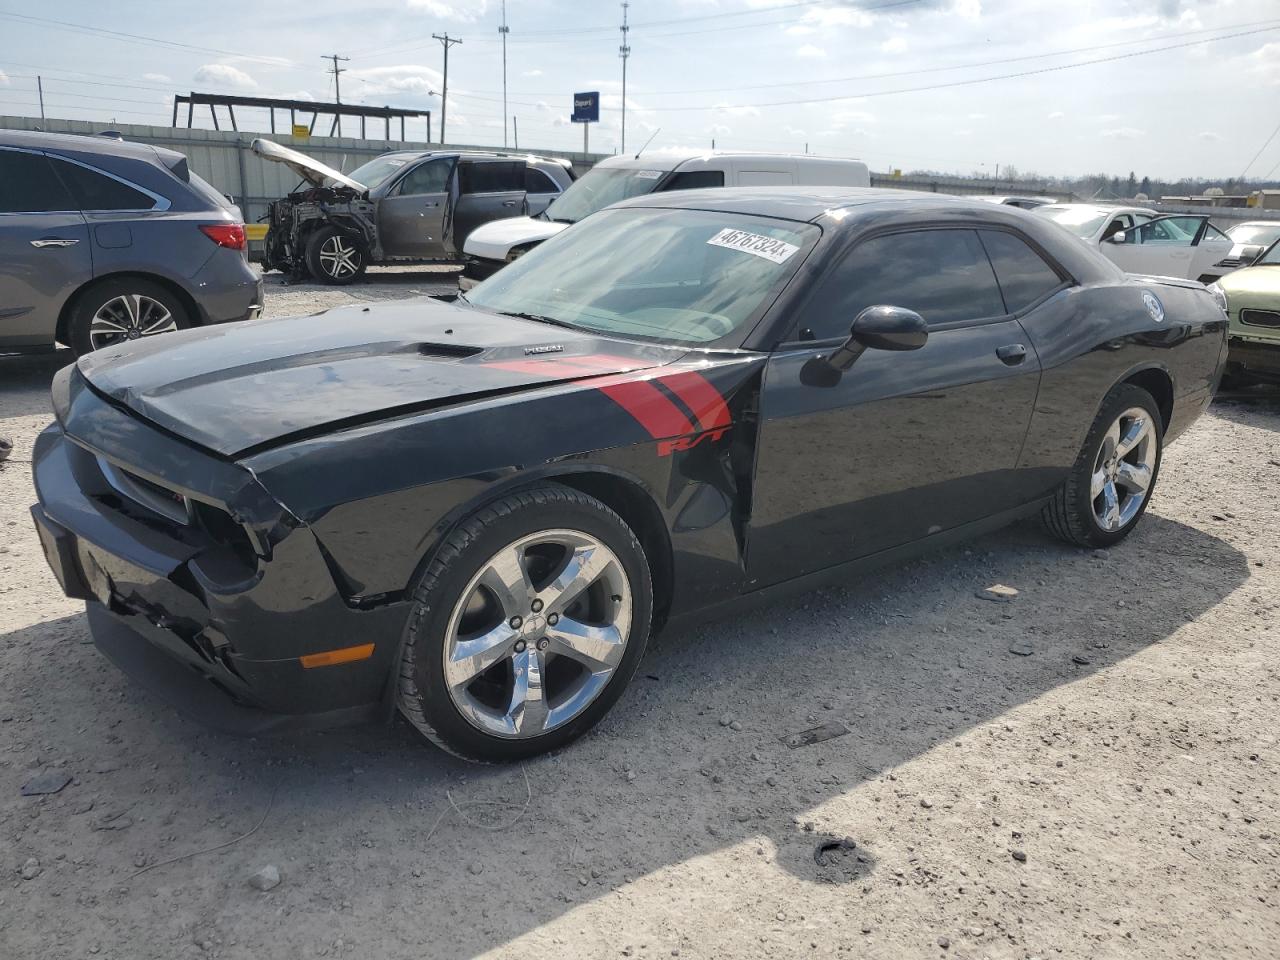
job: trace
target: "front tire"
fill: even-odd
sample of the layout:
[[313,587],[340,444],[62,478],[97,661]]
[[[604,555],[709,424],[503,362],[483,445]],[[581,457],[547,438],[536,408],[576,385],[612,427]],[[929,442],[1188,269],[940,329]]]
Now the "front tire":
[[74,353],[79,356],[101,348],[190,327],[193,322],[190,312],[170,290],[152,281],[130,276],[96,282],[79,295],[69,317],[67,336]]
[[399,676],[398,705],[405,717],[432,742],[463,759],[485,762],[515,761],[563,746],[585,733],[609,711],[629,682],[644,652],[652,617],[652,591],[647,558],[633,531],[609,507],[593,497],[560,485],[546,484],[508,495],[478,510],[451,534],[432,559],[414,589]]
[[1069,475],[1042,513],[1047,528],[1058,538],[1077,546],[1110,547],[1128,536],[1144,514],[1156,482],[1162,455],[1164,422],[1154,399],[1148,392],[1131,384],[1119,384],[1108,393]]
[[364,275],[367,265],[367,257],[361,245],[347,234],[330,225],[315,230],[307,241],[305,257],[308,270],[318,281],[331,285],[346,285],[354,282]]

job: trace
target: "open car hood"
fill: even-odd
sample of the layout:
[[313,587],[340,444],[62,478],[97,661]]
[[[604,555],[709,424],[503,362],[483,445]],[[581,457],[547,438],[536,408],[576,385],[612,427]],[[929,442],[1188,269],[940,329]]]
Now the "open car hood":
[[164,429],[226,457],[235,457],[303,438],[389,418],[520,392],[549,384],[644,370],[674,362],[689,352],[684,348],[614,339],[422,298],[366,307],[354,304],[321,314],[197,328],[110,347],[83,356],[77,369],[97,393]]
[[327,166],[299,152],[266,139],[258,138],[253,140],[251,147],[254,153],[264,159],[285,164],[301,178],[315,186],[324,187],[345,186],[362,194],[367,193],[368,187]]

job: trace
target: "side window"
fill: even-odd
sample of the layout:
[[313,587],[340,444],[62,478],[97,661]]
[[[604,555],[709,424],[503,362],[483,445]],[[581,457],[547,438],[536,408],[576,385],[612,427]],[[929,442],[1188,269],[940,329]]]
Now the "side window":
[[68,211],[77,209],[66,188],[56,175],[52,163],[42,155],[0,150],[0,213],[20,213]]
[[993,266],[1009,313],[1017,313],[1060,286],[1063,282],[1056,271],[1033,249],[1018,236],[1000,231],[982,230],[980,235]]
[[560,192],[559,188],[546,173],[533,167],[525,167],[525,183],[524,188],[527,193],[537,194],[556,193]]
[[724,187],[724,172],[717,170],[702,170],[677,173],[671,179],[663,188],[664,191],[705,188]]
[[521,161],[477,161],[463,163],[460,169],[460,189],[463,194],[475,194],[513,192],[524,192],[527,165]]
[[79,209],[89,211],[132,210],[152,210],[157,204],[152,197],[117,180],[73,163],[62,161],[54,161],[59,174],[68,185]]
[[801,325],[801,337],[806,328],[816,340],[847,336],[852,322],[865,307],[876,305],[895,305],[919,312],[931,327],[952,322],[1002,316],[1005,310],[994,272],[975,231],[968,229],[938,229],[879,236],[858,244],[824,279],[807,307]]
[[449,175],[452,168],[452,161],[442,158],[424,162],[410,170],[400,182],[397,193],[402,196],[441,193],[446,190]]

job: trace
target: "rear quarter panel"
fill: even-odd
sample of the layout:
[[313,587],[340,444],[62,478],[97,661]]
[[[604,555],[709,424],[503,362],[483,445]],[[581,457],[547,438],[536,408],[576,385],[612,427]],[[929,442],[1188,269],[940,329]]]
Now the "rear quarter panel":
[[[1105,396],[1113,386],[1144,370],[1155,369],[1168,375],[1173,389],[1173,414],[1166,430],[1166,442],[1176,437],[1202,412],[1212,398],[1224,353],[1226,318],[1203,288],[1123,280],[1070,288],[1022,320],[1043,367],[1041,383],[1021,461],[1022,468],[1040,472],[1042,493],[1050,493],[1073,463]],[[1143,292],[1154,293],[1164,307],[1164,321],[1155,321],[1144,303]]]

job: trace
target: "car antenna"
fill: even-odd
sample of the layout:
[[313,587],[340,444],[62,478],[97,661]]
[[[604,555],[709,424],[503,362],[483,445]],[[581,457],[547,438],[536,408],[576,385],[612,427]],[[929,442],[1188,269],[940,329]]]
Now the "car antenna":
[[635,155],[635,159],[639,159],[641,154],[658,134],[661,128],[657,128],[654,132]]

